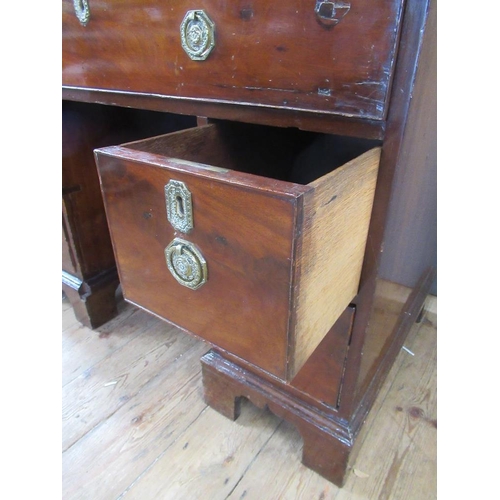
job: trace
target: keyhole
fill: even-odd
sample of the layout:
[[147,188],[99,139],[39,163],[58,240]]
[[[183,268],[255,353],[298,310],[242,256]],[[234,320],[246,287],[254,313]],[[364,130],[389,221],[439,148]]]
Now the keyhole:
[[319,12],[320,17],[330,19],[334,18],[335,14],[335,10],[334,5],[332,2],[325,2],[325,3],[320,4],[318,14]]
[[180,196],[176,196],[176,206],[177,212],[182,218],[185,214],[184,209],[184,205],[183,200]]

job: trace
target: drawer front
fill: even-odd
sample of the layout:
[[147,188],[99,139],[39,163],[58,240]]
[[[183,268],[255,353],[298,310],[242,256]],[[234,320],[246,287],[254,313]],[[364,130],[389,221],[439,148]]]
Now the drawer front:
[[[289,301],[291,290],[296,197],[244,185],[236,181],[237,173],[220,173],[179,164],[167,159],[160,165],[125,158],[119,152],[116,157],[98,153],[98,163],[108,219],[125,298],[182,328],[282,378],[285,376],[289,323]],[[195,290],[179,283],[167,266],[165,250],[176,237],[189,243],[206,263],[206,281]],[[187,234],[175,229],[167,218],[165,187],[172,180],[182,183],[190,191],[193,227]],[[182,212],[190,209],[185,200]]]
[[232,123],[218,123],[95,151],[115,255],[125,298],[182,328],[284,380],[291,381],[357,294],[381,150],[363,141],[306,133],[293,130]]
[[[297,0],[270,2],[266,0],[220,2],[213,0],[161,2],[151,0],[114,2],[106,1],[79,0],[77,10],[82,20],[81,5],[88,5],[89,19],[80,21],[76,14],[73,0],[64,0],[63,8],[63,85],[95,89],[141,93],[172,97],[322,112],[377,120],[385,118],[388,93],[396,51],[402,0],[355,0],[351,2],[301,1]],[[185,14],[196,9],[195,13],[187,20]],[[184,29],[184,49],[182,44],[181,25]],[[196,52],[201,47],[207,49]]]

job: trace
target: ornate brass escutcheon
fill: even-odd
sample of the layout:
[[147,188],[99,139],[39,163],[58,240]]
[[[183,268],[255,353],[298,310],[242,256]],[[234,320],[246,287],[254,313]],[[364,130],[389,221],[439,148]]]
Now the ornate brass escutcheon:
[[184,233],[187,233],[193,229],[193,217],[191,193],[187,187],[183,182],[171,179],[165,187],[165,192],[167,215],[168,220],[175,229]]
[[86,27],[90,17],[90,12],[89,5],[87,0],[73,0],[73,3],[76,16],[81,24]]
[[180,26],[181,43],[184,50],[192,60],[199,61],[206,60],[215,45],[215,25],[203,10],[189,10],[186,14]]
[[207,264],[201,253],[194,244],[179,238],[175,238],[165,249],[165,255],[168,268],[175,279],[182,285],[194,290],[200,288],[207,280]]

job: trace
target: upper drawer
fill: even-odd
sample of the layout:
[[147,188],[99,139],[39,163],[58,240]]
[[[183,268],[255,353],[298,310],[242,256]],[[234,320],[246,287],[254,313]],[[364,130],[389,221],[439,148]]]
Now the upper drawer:
[[[88,5],[89,15],[85,26],[78,21],[73,0],[63,0],[63,85],[162,96],[320,112],[378,120],[385,118],[388,93],[396,53],[402,0],[353,0],[349,2],[251,0],[224,2],[213,0],[162,2],[155,0],[125,0],[118,2],[107,0],[76,0],[77,5]],[[196,54],[208,55],[205,60],[192,60],[181,44],[181,24],[184,29],[185,43]],[[197,12],[183,23],[188,12],[193,10]],[[341,20],[335,26],[333,17]],[[203,9],[209,20],[200,14]]]
[[368,143],[288,130],[237,124],[217,124],[193,129],[134,143],[97,150],[96,155],[108,220],[124,295],[126,299],[283,379],[292,379],[357,293],[376,181],[380,150]]

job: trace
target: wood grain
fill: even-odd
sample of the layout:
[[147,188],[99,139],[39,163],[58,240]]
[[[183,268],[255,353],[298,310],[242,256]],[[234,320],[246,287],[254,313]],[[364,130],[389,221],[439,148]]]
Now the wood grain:
[[[93,333],[79,322],[69,323],[63,317],[63,323],[68,327],[64,330],[63,347],[65,354],[62,365],[62,380],[64,385],[81,375],[89,366],[98,362],[131,340],[141,332],[143,318],[135,318],[137,309],[127,305],[118,296],[118,310],[120,314],[100,327],[97,333]],[[135,323],[135,329],[127,328],[127,335],[120,335],[119,331],[120,325],[126,320],[130,326]],[[103,343],[95,343],[96,334],[101,338],[106,338],[110,341]],[[66,316],[71,317],[75,312],[66,311]]]
[[[344,496],[338,498],[348,498],[356,489],[363,498],[437,498],[436,441],[437,418],[436,339],[437,317],[430,311],[421,324],[415,324],[404,344],[414,355],[401,349],[367,420],[361,436],[361,448],[353,467],[369,476],[365,479],[357,477],[354,482],[346,484]],[[436,303],[436,298],[430,295],[427,302],[431,311]],[[376,458],[381,447],[386,449],[386,453]]]
[[280,127],[294,127],[300,130],[343,135],[350,137],[360,137],[371,139],[382,140],[385,133],[386,122],[379,120],[365,120],[356,118],[285,109],[262,108],[257,105],[241,106],[237,104],[203,101],[197,101],[170,99],[156,95],[113,91],[102,92],[95,89],[78,87],[62,86],[62,98],[68,101],[76,101],[86,103],[95,103],[127,107],[197,116],[201,114],[214,119],[218,119]]
[[[116,313],[114,294],[118,283],[113,252],[103,206],[98,177],[91,150],[109,135],[113,113],[106,112],[97,106],[87,106],[75,103],[63,103],[62,116],[62,251],[63,289],[72,303],[80,322],[87,326],[96,327],[111,319]],[[70,279],[65,279],[66,272]],[[92,287],[88,284],[93,280]]]
[[65,269],[84,281],[100,272],[115,267],[115,263],[100,190],[98,176],[93,157],[92,149],[104,143],[111,134],[110,129],[114,126],[113,113],[98,106],[87,106],[75,103],[63,103],[62,112],[62,176],[63,208],[63,234],[66,241],[68,256],[64,261],[71,264]]
[[[195,5],[185,0],[164,4],[151,0],[129,0],[119,3],[108,1],[92,3],[89,23],[83,28],[75,17],[72,1],[64,0],[62,9],[63,59],[63,84],[91,89],[114,90],[188,100],[256,105],[260,107],[324,112],[345,116],[379,120],[385,117],[388,95],[397,47],[402,0],[392,0],[374,4],[368,0],[358,0],[339,24],[332,29],[320,23],[314,11],[315,4],[299,0],[269,3],[264,0],[241,1],[222,4],[214,0],[202,0]],[[204,9],[216,26],[216,46],[206,61],[192,61],[182,49],[180,39],[180,25],[187,11],[194,8]],[[364,43],[351,43],[359,39]]]
[[339,405],[346,357],[355,313],[354,307],[347,307],[337,321],[292,380],[289,391],[297,390],[302,398],[307,398],[308,402],[321,408],[327,407],[336,409]]
[[371,321],[368,327],[359,370],[359,384],[363,387],[367,387],[376,371],[389,345],[399,314],[403,309],[411,289],[385,280],[377,280],[373,308],[373,318],[377,318],[378,321]]
[[[136,155],[134,160],[124,159],[123,147],[97,156],[109,222],[124,294],[127,299],[204,339],[250,361],[281,377],[285,377],[287,334],[289,311],[289,290],[296,197],[303,187],[250,175],[215,172],[162,157],[163,166],[153,164],[147,153],[128,150]],[[188,236],[189,241],[199,248],[207,262],[209,277],[207,283],[197,290],[191,290],[178,284],[170,273],[165,262],[164,250],[176,236],[186,237],[173,229],[166,217],[164,186],[172,179],[184,182],[192,193],[193,203],[194,227]]]
[[[350,140],[291,130],[240,124],[218,123],[126,144],[96,150],[96,158],[124,296],[131,302],[284,380],[292,380],[356,294],[374,190],[380,151],[376,148],[365,154],[374,141]],[[209,279],[196,292],[179,285],[169,273],[163,251],[175,237],[186,238],[199,249],[207,262]],[[176,231],[166,219],[164,187],[171,179],[185,183],[192,195],[194,226],[187,236]]]
[[[224,425],[224,417],[207,408],[202,417],[192,424],[177,442],[164,453],[151,469],[141,476],[127,492],[127,496],[132,499],[157,498],[195,498],[200,495],[210,498],[224,498],[231,493],[260,450],[274,433],[280,420],[269,412],[262,413],[256,408],[249,405],[248,409],[242,417],[241,423],[226,429],[222,435],[214,431]],[[200,455],[196,450],[205,449],[206,453]],[[212,481],[206,482],[208,476],[212,476]],[[245,449],[245,453],[239,452]]]
[[376,148],[309,184],[315,190],[305,195],[303,237],[297,264],[299,272],[296,302],[295,352],[293,358],[295,364],[289,368],[292,377],[297,373],[341,314],[357,294],[373,201],[381,149]]
[[[304,464],[338,486],[342,486],[345,482],[349,463],[355,459],[360,443],[358,436],[369,411],[389,369],[386,364],[393,361],[402,348],[405,337],[400,332],[408,332],[415,320],[421,322],[421,311],[432,280],[432,271],[423,276],[418,287],[411,291],[406,302],[402,296],[404,307],[393,312],[397,319],[390,335],[391,343],[384,347],[384,351],[368,386],[359,395],[359,403],[353,415],[348,419],[342,418],[341,411],[344,398],[351,396],[352,387],[348,386],[343,376],[341,391],[340,404],[332,406],[323,401],[311,406],[310,399],[325,393],[320,384],[336,386],[338,380],[326,380],[321,377],[324,368],[318,364],[311,366],[311,374],[318,373],[317,385],[310,385],[308,398],[293,391],[294,383],[286,384],[256,372],[247,363],[229,358],[226,354],[212,350],[202,358],[204,391],[205,399],[209,405],[229,418],[233,419],[238,417],[238,403],[243,395],[260,408],[268,408],[274,413],[296,426],[304,440],[302,460]],[[373,323],[383,322],[386,308],[382,306],[382,319],[375,314],[372,318]],[[326,356],[315,360],[334,364],[334,357]],[[329,332],[328,336],[336,336],[335,328]],[[324,340],[318,349],[322,347]]]
[[[167,449],[173,445],[199,417],[207,409],[200,396],[199,356],[208,348],[198,341],[195,345],[185,345],[186,349],[178,358],[172,357],[164,367],[144,385],[141,391],[127,401],[112,414],[103,417],[99,424],[67,450],[63,454],[63,498],[80,499],[97,498],[117,498],[130,488],[131,484],[145,473]],[[166,338],[179,340],[186,335],[177,333]],[[158,326],[162,323],[155,319]]]
[[[406,168],[399,172],[395,180],[398,186],[398,190],[390,207],[385,238],[385,251],[381,260],[381,276],[385,279],[398,282],[406,286],[413,286],[422,270],[428,267],[437,265],[437,128],[437,1],[431,2],[425,34],[422,43],[421,60],[425,62],[418,67],[409,112],[407,129],[403,140],[400,161]],[[434,283],[431,293],[437,294],[437,284]]]
[[63,101],[62,112],[62,252],[63,288],[73,305],[80,321],[87,326],[98,327],[111,319],[116,313],[115,292],[118,285],[118,278],[93,152],[94,148],[179,129],[195,123],[195,119],[162,113]]
[[[105,418],[63,454],[63,496],[64,500],[121,498],[130,494],[137,498],[153,498],[178,499],[197,499],[202,492],[216,500],[243,498],[253,500],[307,500],[314,498],[348,500],[370,500],[374,498],[418,500],[436,497],[436,314],[436,297],[428,297],[427,312],[422,323],[414,326],[405,344],[416,356],[401,351],[380,392],[360,437],[362,442],[357,458],[351,467],[345,486],[341,490],[301,464],[302,441],[296,429],[266,412],[261,412],[248,403],[243,405],[240,421],[235,423],[222,417],[204,404],[202,400],[199,357],[208,347],[199,342],[171,361],[135,395],[114,413]],[[127,315],[132,306],[121,307],[110,335],[100,337],[87,328],[89,343],[80,345],[80,352],[104,350],[98,345],[116,342],[117,333],[129,338],[128,326],[130,321],[132,337],[142,338],[134,321],[134,314],[147,318],[142,311]],[[63,301],[63,339],[75,321],[73,310]],[[150,328],[167,341],[186,336],[175,328],[161,334],[162,321],[153,317],[159,328]],[[110,349],[110,366],[119,366],[123,349]],[[95,361],[89,359],[85,369],[91,368]],[[73,359],[79,350],[75,348],[69,354]],[[101,377],[103,384],[109,379]],[[65,399],[74,397],[66,393]],[[63,361],[67,352],[63,349]]]
[[[370,241],[366,255],[364,270],[365,283],[375,278],[371,273],[378,274],[379,255],[382,249],[382,238],[384,230],[387,226],[387,222],[385,213],[391,198],[391,189],[398,190],[398,184],[393,182],[393,172],[405,164],[400,161],[403,155],[400,155],[403,138],[406,126],[408,110],[408,105],[412,91],[414,72],[416,65],[416,58],[420,45],[420,37],[423,32],[426,6],[428,2],[415,2],[405,2],[405,27],[401,42],[401,46],[399,51],[402,57],[398,58],[397,65],[397,72],[393,87],[389,116],[388,130],[384,146],[384,159],[381,170],[382,173],[377,191],[378,193],[376,204],[375,216],[372,220],[370,235]],[[217,107],[218,111],[228,105],[232,106],[237,102],[243,103],[243,107],[251,105],[257,108],[262,101],[262,108],[270,112],[268,113],[260,113],[252,116],[262,120],[264,115],[271,121],[275,120],[274,125],[284,126],[290,122],[290,115],[282,114],[271,116],[274,111],[297,111],[302,102],[310,106],[309,111],[321,109],[311,105],[312,101],[318,99],[318,97],[327,98],[332,97],[336,99],[335,103],[333,108],[327,111],[326,116],[331,112],[340,114],[344,118],[348,116],[345,112],[345,105],[350,105],[349,99],[353,98],[358,101],[358,97],[352,96],[361,96],[361,101],[366,100],[354,106],[356,113],[365,113],[364,116],[373,118],[369,110],[367,113],[368,107],[375,107],[380,114],[378,118],[380,122],[385,117],[385,113],[388,107],[388,102],[386,98],[384,103],[379,99],[380,95],[376,89],[374,93],[364,93],[365,89],[370,92],[370,87],[373,82],[380,83],[375,77],[370,83],[364,79],[358,80],[355,84],[360,83],[365,86],[360,92],[356,92],[357,89],[348,83],[345,88],[338,91],[334,84],[332,89],[333,95],[331,96],[324,95],[331,90],[327,87],[321,87],[315,82],[309,86],[310,97],[311,101],[308,102],[307,90],[305,95],[297,96],[297,102],[278,104],[272,103],[273,95],[276,96],[284,89],[282,84],[275,88],[269,87],[265,89],[266,94],[259,92],[255,92],[256,88],[252,88],[250,93],[253,100],[249,103],[245,96],[240,96],[238,100],[233,99],[234,95],[228,87],[216,89],[216,93],[220,91],[228,100],[224,102],[205,93],[199,91],[198,87],[194,88],[190,96],[182,95],[177,99],[177,93],[183,94],[184,90],[189,90],[189,88],[184,89],[181,84],[186,80],[189,86],[202,81],[199,77],[196,80],[190,77],[189,72],[191,69],[200,67],[197,65],[187,69],[186,73],[178,75],[180,84],[180,93],[178,87],[167,99],[165,94],[153,94],[150,90],[146,89],[141,95],[149,99],[153,97],[161,102],[162,109],[165,110],[169,101],[177,101],[183,104],[177,109],[182,109],[185,113],[189,109],[193,109],[193,104],[197,105],[197,98],[206,99],[205,105],[209,104]],[[353,332],[352,343],[349,350],[348,361],[348,365],[346,371],[346,379],[349,390],[345,393],[354,392],[350,390],[355,387],[359,375],[360,357],[362,356],[364,344],[364,334],[369,320],[371,320],[372,304],[371,299],[374,294],[374,281],[371,282],[368,288],[362,288],[361,300],[356,303],[356,318]],[[113,80],[113,73],[126,78],[121,82],[124,84],[118,94],[123,97],[123,95],[127,96],[127,105],[133,102],[134,92],[134,77],[129,78],[130,74],[126,72],[130,66],[135,64],[129,60],[122,64],[116,54],[116,50],[112,50],[114,45],[109,39],[99,41],[98,45],[101,53],[95,48],[89,52],[84,43],[79,43],[78,50],[83,50],[85,57],[97,54],[105,58],[110,55],[112,56],[113,64],[117,63],[115,68],[102,66],[97,68],[97,65],[91,64],[92,70],[96,69],[104,69],[101,73],[106,81],[110,76]],[[410,492],[414,491],[414,486],[399,488],[395,494],[395,485],[398,481],[398,477],[401,464],[406,463],[406,457],[412,454],[406,451],[407,447],[404,450],[395,454],[395,459],[389,464],[386,475],[378,482],[379,486],[370,489],[369,494],[373,497],[389,498],[392,495],[402,494],[401,492]],[[163,60],[158,64],[158,53],[162,57],[165,52],[161,50],[163,42],[156,37],[151,36],[150,39],[155,42],[155,46],[148,50],[144,60],[151,54],[153,58],[153,64],[149,63],[145,71],[141,71],[140,77],[142,86],[144,81],[149,81],[154,83],[159,82],[169,81],[168,78],[164,79],[158,78],[153,74],[153,78],[149,78],[158,68],[162,68],[161,64]],[[127,11],[130,4],[123,2],[124,7],[122,11],[118,10],[118,17],[113,17],[113,8],[109,9],[110,18],[112,17],[112,22],[120,26],[120,19],[122,15],[132,26],[136,20],[140,17],[139,13],[141,9],[136,9],[137,12],[128,16]],[[242,7],[236,4],[233,6],[235,10],[234,14],[240,13],[240,20],[251,21],[253,18],[261,20],[260,13],[255,12],[252,7],[248,10],[246,5]],[[141,37],[141,33],[137,31],[134,32],[134,37],[127,37],[132,30],[121,30],[117,37],[136,38],[131,40],[127,40],[120,48],[122,54],[127,54],[129,47],[135,45]],[[397,29],[385,31],[385,35],[392,37],[395,47],[398,40],[399,30],[398,25],[400,10],[399,8],[397,17],[389,16],[385,19],[388,23],[396,20],[396,25],[392,26]],[[140,23],[141,27],[154,27],[155,23],[161,16],[156,11],[156,18],[153,11],[149,10],[148,13],[151,18],[146,21],[142,18]],[[96,7],[97,18],[92,18],[97,21],[99,27],[105,26],[109,19],[105,19],[109,12],[101,11]],[[298,37],[296,29],[289,38],[297,41],[299,48],[309,43],[310,36]],[[75,59],[73,59],[72,69],[73,74],[85,73],[88,68]],[[382,368],[384,375],[388,370],[399,348],[391,350],[390,355]],[[383,80],[389,82],[392,77],[392,66],[395,60],[391,57],[390,69],[387,65],[383,68],[384,72]],[[343,416],[349,419],[355,405],[355,401],[346,404]],[[412,415],[426,415],[420,406],[412,406]],[[109,96],[105,93],[101,93],[104,102],[115,104],[114,96]],[[378,29],[382,33],[384,29],[383,23],[378,22],[374,22],[372,27],[375,33]],[[90,30],[81,27],[76,24],[77,29],[84,30],[79,33],[90,33],[90,39],[97,39],[92,32],[93,28]],[[299,86],[308,81],[309,76],[315,72],[306,71],[304,76],[300,80]],[[152,488],[163,492],[167,496],[168,486],[159,485]],[[117,34],[111,29],[104,29],[103,32],[112,39]],[[347,121],[341,123],[346,125],[346,130],[353,134],[353,130],[359,131],[364,127],[356,128],[350,128]],[[63,6],[63,17],[66,16],[68,9],[72,4],[67,1]],[[100,91],[94,88],[94,90],[89,90],[93,99],[99,99],[98,95]],[[317,50],[315,46],[315,53],[319,53],[317,60],[321,60],[323,53],[327,54],[328,50]],[[356,65],[356,70],[362,70],[364,65],[359,63],[355,58],[351,61]],[[362,24],[374,21],[373,17],[365,17],[361,16]],[[429,491],[417,485],[416,490],[428,495]],[[359,47],[352,48],[352,50],[366,50],[368,46],[364,47],[360,42]],[[240,86],[238,93],[241,89],[242,95],[251,89]],[[281,69],[278,64],[268,66],[274,70],[275,67],[280,73]],[[288,9],[294,5],[289,3],[278,8]],[[392,4],[387,3],[384,7],[378,10],[377,13],[383,13],[385,8]],[[384,89],[385,95],[389,95],[389,85],[386,85]],[[371,37],[367,37],[359,36],[360,40],[370,41]],[[352,41],[352,31],[348,39],[348,44],[353,46]],[[376,43],[378,51],[383,45],[380,40]],[[300,53],[306,53],[311,48],[307,46],[306,50],[299,50]],[[424,398],[416,398],[416,401],[423,402],[428,400]],[[134,57],[142,51],[133,49]],[[369,406],[371,406],[372,401],[362,400]],[[179,61],[174,61],[174,69],[178,69],[177,65]],[[134,2],[134,6],[145,5],[139,2]],[[232,108],[233,118],[237,112],[235,108]],[[427,415],[425,419],[426,422],[429,418],[432,422],[432,416]],[[222,80],[220,73],[217,78],[219,84]],[[231,8],[224,6],[225,10],[229,13]],[[369,62],[378,65],[380,61],[371,61]],[[293,123],[297,123],[300,121],[296,116]],[[405,332],[409,328],[409,324],[405,324]],[[230,72],[225,71],[224,76],[230,75]],[[240,495],[248,494],[245,489]],[[339,31],[336,29],[332,31],[336,35]],[[315,61],[316,58],[311,57],[309,61]],[[294,79],[286,78],[287,83]],[[290,17],[286,16],[280,19],[290,19]],[[418,477],[418,475],[413,473],[411,477]],[[88,82],[84,81],[81,85],[87,85]],[[212,116],[211,113],[205,113],[208,117]],[[384,127],[375,129],[380,132]],[[268,68],[263,68],[267,75]],[[251,119],[250,115],[246,114],[247,119]],[[210,108],[206,106],[203,110],[209,110]],[[397,406],[401,408],[405,408],[402,404]],[[352,13],[360,14],[353,9]],[[279,34],[281,30],[277,29],[275,31]],[[278,53],[282,51],[276,46]],[[253,71],[253,74],[257,75],[258,71]],[[375,390],[371,393],[375,398]],[[371,2],[369,8],[374,8]],[[91,436],[91,430],[86,434]],[[360,6],[365,5],[362,0]],[[102,6],[105,6],[106,2],[102,2]],[[332,62],[328,59],[328,66]],[[199,114],[200,110],[192,114]],[[287,67],[294,68],[293,64]],[[377,383],[382,379],[379,376]],[[248,26],[253,26],[249,21]],[[264,102],[259,98],[264,97]],[[369,100],[375,96],[375,100]],[[245,74],[240,71],[241,76]],[[272,23],[265,23],[270,26]],[[345,98],[342,96],[345,91]],[[214,110],[213,113],[220,113]],[[138,17],[133,17],[135,13]],[[103,20],[105,24],[100,24]],[[247,67],[252,67],[248,63]],[[404,338],[403,333],[400,338]],[[193,459],[193,464],[197,461]],[[430,482],[432,485],[432,475]],[[238,37],[240,36],[240,32],[238,32]],[[242,32],[241,35],[247,35]],[[317,125],[318,121],[313,123]],[[244,11],[245,15],[241,16]],[[110,51],[106,54],[107,49]],[[411,311],[413,312],[418,313],[418,311]],[[399,3],[399,7],[403,4]],[[343,22],[340,26],[344,26]],[[300,68],[300,64],[296,66]],[[227,496],[225,491],[223,494]],[[261,82],[256,82],[260,85]]]
[[[141,320],[141,338],[136,337],[119,348],[121,352],[118,358],[113,358],[113,352],[95,364],[63,387],[63,398],[69,403],[63,406],[63,449],[66,450],[87,433],[98,423],[114,413],[131,398],[140,391],[147,382],[158,374],[168,362],[182,354],[190,346],[194,345],[194,340],[187,336],[165,340],[166,333],[170,327],[166,324],[160,325],[152,317],[146,318],[142,314],[135,317]],[[113,364],[112,359],[119,359],[118,364]]]
[[[357,387],[367,328],[372,319],[373,305],[377,280],[380,270],[380,262],[384,253],[384,236],[387,225],[387,214],[392,198],[398,191],[399,187],[395,179],[398,174],[406,171],[407,163],[400,161],[400,154],[408,122],[408,113],[417,69],[426,64],[426,60],[419,60],[419,53],[423,37],[425,33],[429,1],[406,1],[397,62],[391,94],[391,105],[388,115],[387,128],[383,144],[377,184],[361,277],[359,293],[355,300],[356,314],[345,373],[345,385],[351,389],[344,394],[342,407],[340,411],[344,418],[349,418],[358,407],[359,401]],[[397,353],[397,348],[391,354],[382,367],[381,378],[387,373]],[[373,391],[369,400],[364,401],[366,405],[370,406],[375,396]],[[405,337],[407,330],[400,330],[401,340]],[[419,278],[419,284],[427,272],[426,268]]]

